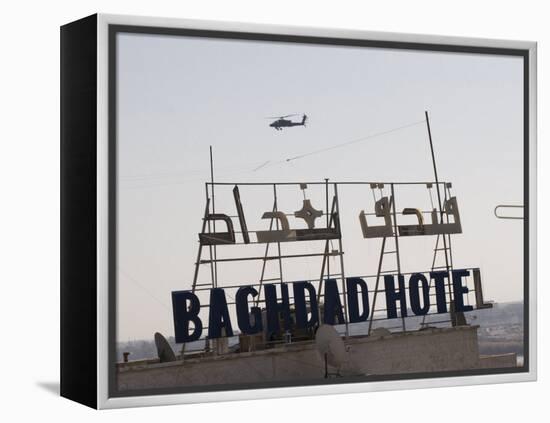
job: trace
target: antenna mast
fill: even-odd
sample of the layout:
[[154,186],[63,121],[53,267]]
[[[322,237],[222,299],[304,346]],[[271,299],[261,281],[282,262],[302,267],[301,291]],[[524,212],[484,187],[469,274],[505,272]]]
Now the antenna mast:
[[[425,111],[425,116],[431,153],[433,167],[435,179],[436,189],[440,214],[440,219],[442,224],[444,221],[444,212],[441,197],[438,175],[431,131],[429,118],[428,111]],[[451,321],[454,327],[457,323],[456,316],[452,300],[452,295],[451,284],[450,280],[451,276],[449,273],[448,278],[448,289],[449,293],[450,313]],[[445,259],[445,264],[447,272],[450,272],[447,242],[445,234],[443,234],[443,248]]]

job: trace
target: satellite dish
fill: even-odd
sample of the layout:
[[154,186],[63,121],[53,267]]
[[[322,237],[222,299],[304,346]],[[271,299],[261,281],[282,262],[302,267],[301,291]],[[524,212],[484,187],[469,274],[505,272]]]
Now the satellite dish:
[[158,332],[154,334],[154,338],[156,346],[159,359],[161,363],[166,362],[171,362],[177,360],[175,353],[166,339],[163,335]]
[[316,348],[325,361],[325,377],[328,377],[328,373],[327,364],[339,370],[343,364],[345,364],[348,360],[348,355],[343,341],[340,336],[336,331],[332,325],[323,324],[316,330],[315,338]]

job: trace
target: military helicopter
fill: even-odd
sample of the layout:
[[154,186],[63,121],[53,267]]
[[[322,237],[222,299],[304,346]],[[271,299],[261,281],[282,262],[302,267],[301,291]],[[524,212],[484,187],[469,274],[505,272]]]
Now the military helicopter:
[[302,126],[306,127],[307,115],[303,114],[301,122],[294,122],[291,120],[286,118],[294,116],[298,116],[298,114],[291,114],[287,115],[278,117],[269,117],[266,119],[277,119],[276,121],[272,122],[269,126],[274,128],[279,131],[285,127]]

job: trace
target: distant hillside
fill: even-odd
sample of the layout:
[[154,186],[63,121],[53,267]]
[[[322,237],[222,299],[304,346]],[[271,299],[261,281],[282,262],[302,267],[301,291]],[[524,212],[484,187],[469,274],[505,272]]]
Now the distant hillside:
[[523,338],[524,334],[523,327],[523,303],[503,303],[497,304],[491,309],[478,310],[468,313],[467,319],[469,323],[481,326],[478,333],[479,341],[480,354],[499,354],[513,352],[522,357],[524,352],[523,343]]

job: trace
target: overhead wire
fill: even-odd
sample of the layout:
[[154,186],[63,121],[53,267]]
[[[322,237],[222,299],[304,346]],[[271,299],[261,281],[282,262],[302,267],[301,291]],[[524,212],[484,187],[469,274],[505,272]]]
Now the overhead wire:
[[422,121],[418,121],[405,125],[388,130],[376,133],[363,137],[339,144],[320,149],[305,153],[285,159],[286,162],[288,162],[304,158],[313,155],[329,151],[347,146],[356,143],[377,137],[420,124],[425,122],[423,119]]
[[[341,148],[398,131],[421,124],[425,124],[425,120],[420,120],[411,123],[351,140],[346,142],[307,152],[279,160],[267,160],[260,163],[256,162],[256,167],[243,169],[245,167],[249,167],[251,163],[237,166],[237,165],[228,167],[225,169],[242,169],[239,171],[227,173],[221,176],[229,176],[232,174],[252,172],[256,172],[269,167],[279,164],[292,164],[292,162],[314,155],[319,154]],[[163,182],[155,179],[169,177],[178,177],[178,174],[159,174],[157,175],[152,174],[148,175],[129,175],[121,178],[129,182],[150,182],[150,184],[140,185],[125,186],[124,189],[130,189],[153,188],[162,186],[186,184],[203,178],[202,176],[198,176],[187,179],[183,181],[169,181]],[[189,173],[196,174],[201,171],[196,170]]]
[[374,138],[389,134],[394,132],[425,123],[424,119],[404,125],[358,138],[342,143],[311,151],[284,159],[276,161],[267,161],[257,168],[253,169],[253,173],[266,167],[270,167],[277,164],[290,163],[296,160],[302,159],[313,155],[322,153],[344,147]]
[[160,299],[141,283],[139,282],[132,276],[122,269],[123,268],[118,267],[118,270],[121,275],[125,277],[125,279],[131,282],[135,285],[142,289],[145,292],[152,298],[158,302],[159,304],[168,309],[171,309],[171,307],[167,305],[164,301]]

